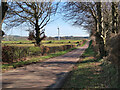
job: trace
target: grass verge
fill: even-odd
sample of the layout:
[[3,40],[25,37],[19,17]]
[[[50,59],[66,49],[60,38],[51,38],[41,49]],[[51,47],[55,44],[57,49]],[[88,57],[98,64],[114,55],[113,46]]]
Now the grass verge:
[[81,47],[85,45],[87,41],[87,39],[81,46]]
[[114,67],[114,66],[105,62],[105,60],[101,60],[94,58],[94,54],[95,54],[92,47],[91,48],[91,43],[92,43],[91,41],[89,46],[85,51],[79,61],[74,67],[73,69],[69,74],[65,81],[64,85],[62,86],[62,90],[67,89],[67,88],[70,89],[74,90],[75,88],[79,88],[80,90],[87,89],[104,88],[117,88],[117,71]]
[[25,61],[20,61],[15,63],[7,64],[2,64],[2,68],[3,72],[7,70],[11,69],[25,65],[27,65],[33,63],[40,62],[46,59],[52,58],[58,56],[65,54],[77,48],[73,48],[65,51],[62,51],[50,54],[49,54],[45,56],[34,57],[29,60]]

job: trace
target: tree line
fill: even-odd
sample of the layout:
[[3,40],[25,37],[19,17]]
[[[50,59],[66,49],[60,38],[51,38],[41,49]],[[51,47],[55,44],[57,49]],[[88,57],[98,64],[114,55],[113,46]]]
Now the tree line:
[[94,41],[93,44],[93,48],[96,54],[95,57],[98,59],[102,59],[108,62],[114,66],[116,68],[118,77],[116,77],[118,81],[117,84],[118,88],[120,88],[120,54],[120,47],[119,49],[120,43],[120,2],[115,2],[115,1],[113,2],[68,2],[64,3],[63,8],[65,20],[66,20],[72,23],[72,25],[78,26],[82,26],[87,30],[90,32],[92,40]]
[[111,37],[115,35],[118,35],[120,30],[120,3],[118,2],[67,2],[63,4],[64,9],[63,10],[65,14],[64,15],[65,19],[70,21],[73,25],[78,26],[82,26],[90,32],[92,38],[93,35],[95,38],[95,43],[96,51],[100,58],[102,58],[107,55],[106,46],[107,48],[107,42],[110,38]]

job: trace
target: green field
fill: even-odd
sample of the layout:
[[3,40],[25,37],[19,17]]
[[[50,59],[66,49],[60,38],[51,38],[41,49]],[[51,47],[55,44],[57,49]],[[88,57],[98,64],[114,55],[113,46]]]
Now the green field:
[[[72,43],[74,43],[78,41],[82,41],[80,40],[43,40],[42,43],[48,43],[50,41],[53,43],[59,43],[63,42],[64,43],[68,43],[70,41]],[[14,43],[21,43],[19,42],[24,43],[31,43],[35,41],[24,40],[20,40],[22,41],[2,41],[2,43],[7,43],[5,44]]]
[[[41,43],[41,45],[48,46],[49,47],[56,46],[69,45],[76,45],[76,42],[79,42],[83,40],[43,40]],[[33,41],[25,40],[27,41],[2,41],[2,46],[6,45],[11,46],[16,46],[23,47],[27,46],[28,47],[33,46],[35,45],[31,42],[35,42]]]

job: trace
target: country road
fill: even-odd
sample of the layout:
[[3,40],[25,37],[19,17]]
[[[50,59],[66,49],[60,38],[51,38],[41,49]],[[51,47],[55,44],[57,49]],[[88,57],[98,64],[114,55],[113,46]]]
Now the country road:
[[79,47],[76,49],[64,55],[49,59],[44,61],[44,62],[28,65],[27,65],[23,67],[17,68],[13,70],[7,71],[9,72],[2,73],[2,88],[39,88],[44,89],[49,88],[53,88],[57,87],[57,86],[62,78],[71,70],[74,65],[79,59],[80,56],[88,46],[89,42],[87,42],[83,47]]

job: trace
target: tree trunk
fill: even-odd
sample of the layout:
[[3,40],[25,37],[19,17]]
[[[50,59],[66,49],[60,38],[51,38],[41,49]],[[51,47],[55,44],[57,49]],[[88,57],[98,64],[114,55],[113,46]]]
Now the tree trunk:
[[118,27],[117,29],[118,25],[118,6],[116,2],[112,2],[112,33],[117,34],[118,32]]
[[1,44],[2,34],[2,24],[5,18],[5,14],[6,14],[8,8],[7,3],[8,2],[1,2],[0,11],[0,42]]
[[97,25],[98,23],[97,27],[98,31],[96,34],[97,40],[99,47],[100,58],[104,58],[102,57],[106,55],[105,54],[104,42],[103,38],[101,36],[103,31],[102,28],[102,14],[101,5],[102,7],[101,2],[97,2],[97,11],[98,21]]
[[6,13],[8,8],[7,3],[8,2],[1,2],[0,11],[1,15],[0,16],[2,17],[0,21],[0,25],[3,23],[5,16]]
[[98,24],[96,19],[95,21],[95,25],[96,29],[95,38],[96,45],[95,49],[96,55],[99,54],[99,47],[98,49],[99,42],[98,44],[99,40],[97,36],[96,35],[96,34],[98,31]]
[[[2,29],[1,31],[2,27],[2,24],[4,20],[5,16],[6,13],[8,8],[7,3],[8,2],[1,2],[0,11],[0,38],[2,35]],[[1,37],[0,39],[1,41]]]
[[113,1],[112,4],[112,33],[115,33],[115,5]]
[[2,63],[2,49],[1,45],[2,33],[2,24],[4,20],[5,16],[6,13],[8,8],[7,3],[8,2],[1,2],[0,11],[0,60]]
[[36,33],[36,37],[35,38],[36,42],[36,46],[40,46],[40,40],[41,42],[40,37],[40,29],[38,23],[38,19],[36,19],[35,29]]

